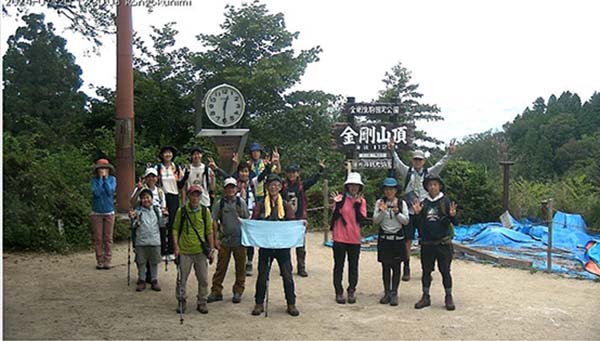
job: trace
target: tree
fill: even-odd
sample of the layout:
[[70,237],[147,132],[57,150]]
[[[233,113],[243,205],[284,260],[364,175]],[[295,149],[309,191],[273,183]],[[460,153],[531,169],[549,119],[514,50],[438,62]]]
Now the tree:
[[193,54],[187,47],[175,48],[177,31],[174,27],[175,23],[171,22],[160,28],[152,27],[153,31],[151,35],[152,49],[146,46],[137,35],[134,40],[134,45],[140,54],[134,58],[134,102],[136,114],[136,136],[139,136],[149,143],[155,145],[166,143],[182,146],[191,138],[193,133],[190,129],[194,123],[194,89],[197,81],[191,59]]
[[[428,121],[434,121],[443,120],[443,116],[439,115],[440,109],[435,105],[420,103],[419,100],[424,95],[418,91],[419,84],[411,84],[412,72],[410,71],[399,62],[397,65],[393,66],[390,72],[386,72],[383,81],[386,89],[379,91],[378,102],[400,103],[401,111],[407,114],[409,121],[417,121],[421,120]],[[415,138],[422,141],[438,144],[443,142],[428,135],[423,131],[415,131]]]
[[40,14],[30,14],[22,17],[27,26],[18,28],[15,34],[9,37],[7,51],[3,58],[4,85],[3,98],[3,117],[5,130],[15,134],[39,134],[54,142],[61,141],[66,142],[68,138],[77,138],[83,119],[87,98],[85,94],[79,90],[82,84],[81,69],[75,62],[75,57],[65,49],[66,40],[54,34],[54,25],[44,23],[44,16]]
[[[53,11],[61,17],[65,18],[68,23],[67,29],[79,34],[84,38],[94,43],[96,48],[103,44],[99,39],[106,34],[114,34],[116,31],[115,21],[116,17],[116,2],[111,4],[105,2],[83,1],[47,1],[45,7],[49,11]],[[23,1],[15,1],[11,5],[3,3],[2,8],[3,15],[15,15],[24,16],[28,15],[31,2]]]
[[322,48],[318,46],[296,53],[292,46],[300,32],[289,32],[286,28],[283,13],[271,14],[265,6],[256,1],[250,4],[244,4],[239,8],[230,5],[226,5],[225,21],[221,26],[223,32],[216,35],[200,34],[196,37],[208,51],[196,54],[194,62],[199,73],[203,92],[222,83],[229,83],[243,92],[246,98],[246,115],[242,124],[249,119],[279,113],[284,109],[285,104],[284,93],[299,81],[309,63],[317,61]]

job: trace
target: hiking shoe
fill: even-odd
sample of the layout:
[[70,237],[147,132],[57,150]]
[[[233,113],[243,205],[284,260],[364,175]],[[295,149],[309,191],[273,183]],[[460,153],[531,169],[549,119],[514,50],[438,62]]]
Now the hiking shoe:
[[385,292],[384,296],[380,299],[379,303],[382,304],[389,304],[391,299],[389,291],[385,291]]
[[242,294],[240,293],[234,293],[232,299],[232,303],[236,303],[235,304],[242,302],[241,301]]
[[252,276],[252,263],[247,263],[246,266],[246,276]]
[[250,315],[257,316],[264,312],[264,305],[262,304],[255,304],[255,306],[252,311]]
[[399,302],[398,301],[398,293],[394,291],[390,292],[390,302],[389,302],[391,306],[397,306]]
[[293,316],[297,316],[301,313],[299,311],[294,304],[288,304],[287,306],[287,310],[286,310],[289,315]]
[[202,314],[208,314],[207,304],[205,303],[201,303],[197,305],[197,311],[201,313]]
[[406,265],[405,265],[403,269],[403,274],[401,280],[404,281],[410,281],[410,267]]
[[112,267],[111,263],[106,263],[103,265],[103,269],[106,270],[108,270],[112,268]]
[[415,309],[421,309],[423,308],[431,305],[430,296],[425,294],[423,294],[423,295],[419,301],[415,304]]
[[336,294],[336,298],[335,299],[338,304],[345,304],[346,302],[346,300],[343,294]]
[[159,285],[157,280],[153,280],[151,283],[151,290],[156,291],[161,291],[161,289],[160,285]]
[[308,277],[308,273],[303,269],[299,269],[298,271],[298,275],[301,277]]
[[176,311],[179,315],[179,313],[185,313],[186,311],[186,301],[180,301],[177,308],[176,307]]
[[136,291],[140,292],[144,290],[145,290],[146,286],[146,283],[142,280],[138,280],[137,282]]
[[455,310],[455,306],[454,304],[452,295],[451,294],[445,296],[445,306],[447,310],[451,311]]
[[348,289],[347,291],[348,295],[348,299],[347,300],[348,304],[352,304],[356,303],[356,300],[355,289]]
[[218,295],[211,293],[207,298],[207,302],[210,303],[218,301],[222,301],[223,300],[223,296],[222,295]]
[[96,268],[98,270],[102,270],[103,268],[103,264],[99,263],[97,263]]

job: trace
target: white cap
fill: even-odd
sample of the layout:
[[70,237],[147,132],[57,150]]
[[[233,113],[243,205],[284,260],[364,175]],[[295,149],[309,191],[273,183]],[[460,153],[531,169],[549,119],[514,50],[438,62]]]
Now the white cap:
[[359,173],[355,172],[351,172],[350,174],[349,172],[347,179],[344,184],[344,185],[351,184],[355,184],[359,185],[364,186],[364,185],[361,179],[361,175]]
[[233,185],[237,187],[237,180],[235,178],[231,177],[230,177],[226,179],[225,178],[224,184],[224,188],[228,186],[229,185]]
[[425,154],[422,150],[415,150],[413,153],[413,159],[426,159]]
[[156,169],[152,167],[150,167],[146,169],[144,174],[144,178],[151,174],[155,176],[158,176],[158,173]]

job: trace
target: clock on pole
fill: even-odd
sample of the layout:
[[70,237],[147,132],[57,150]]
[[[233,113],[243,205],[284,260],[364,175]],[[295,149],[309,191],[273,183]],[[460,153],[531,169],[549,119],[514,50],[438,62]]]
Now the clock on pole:
[[[248,137],[249,129],[239,128],[239,123],[245,113],[245,100],[243,95],[240,90],[233,86],[228,84],[222,84],[212,88],[202,97],[199,84],[196,94],[196,135],[202,137],[212,137],[217,147],[217,151],[219,155],[219,165],[224,169],[230,172],[234,172],[232,161],[233,152],[243,156],[243,151]],[[207,117],[218,129],[203,129],[202,118],[202,106]]]
[[227,84],[221,84],[209,90],[206,96],[204,105],[207,116],[211,122],[220,127],[230,127],[238,123],[243,117],[245,109],[245,101],[241,92],[236,88]]

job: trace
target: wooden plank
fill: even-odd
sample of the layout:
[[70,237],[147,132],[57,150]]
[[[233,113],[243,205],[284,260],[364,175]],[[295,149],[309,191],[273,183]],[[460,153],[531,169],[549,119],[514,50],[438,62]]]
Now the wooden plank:
[[495,256],[486,252],[468,247],[462,244],[453,243],[455,253],[461,253],[468,254],[477,258],[494,262],[500,264],[509,266],[527,268],[531,268],[533,263],[530,261],[508,258]]

